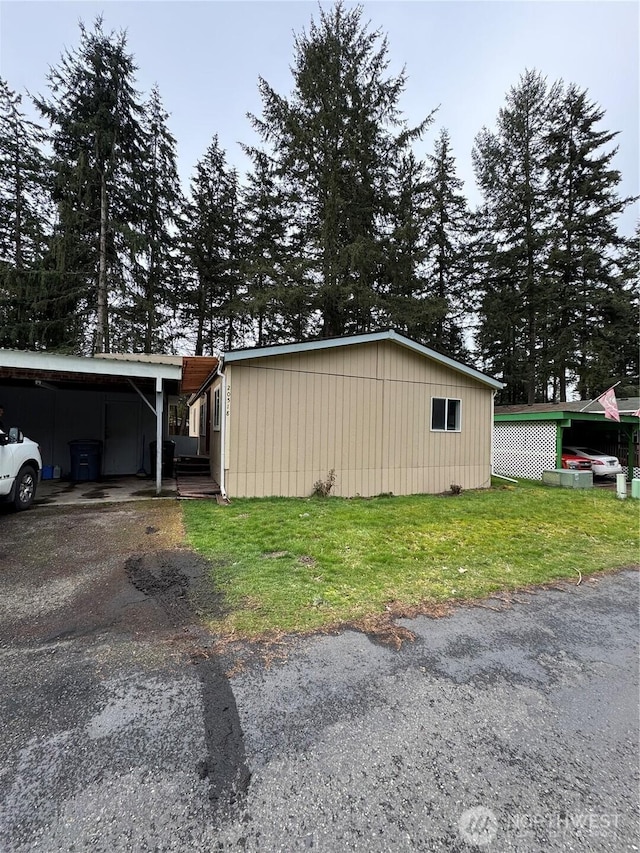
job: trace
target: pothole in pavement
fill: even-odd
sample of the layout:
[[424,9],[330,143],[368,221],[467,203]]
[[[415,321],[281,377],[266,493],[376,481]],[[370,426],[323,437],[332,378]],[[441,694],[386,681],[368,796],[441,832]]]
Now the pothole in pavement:
[[137,590],[160,606],[172,628],[182,628],[197,623],[204,617],[221,616],[225,611],[224,596],[214,589],[212,579],[208,576],[210,567],[208,563],[191,551],[171,550],[143,554],[130,557],[125,561],[125,572],[130,583]]

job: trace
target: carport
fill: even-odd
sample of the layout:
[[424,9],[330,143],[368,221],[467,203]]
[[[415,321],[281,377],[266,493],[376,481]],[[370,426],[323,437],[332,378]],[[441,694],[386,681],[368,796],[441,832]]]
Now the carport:
[[640,476],[638,456],[638,435],[640,423],[638,417],[632,414],[640,408],[640,398],[619,399],[618,404],[621,423],[605,418],[603,407],[596,401],[583,401],[495,407],[494,418],[494,472],[508,476],[542,479],[542,471],[561,467],[562,447],[568,445],[589,446],[618,457],[628,480]]
[[[102,442],[102,474],[109,476],[133,475],[147,464],[156,471],[156,494],[161,494],[163,441],[168,431],[167,400],[179,394],[183,357],[135,354],[131,355],[106,354],[92,357],[84,357],[12,350],[0,350],[0,400],[5,410],[4,420],[7,426],[16,426],[40,444],[44,466],[58,466],[63,477],[70,471],[69,443],[78,440],[97,440]],[[154,441],[154,459],[149,455]]]

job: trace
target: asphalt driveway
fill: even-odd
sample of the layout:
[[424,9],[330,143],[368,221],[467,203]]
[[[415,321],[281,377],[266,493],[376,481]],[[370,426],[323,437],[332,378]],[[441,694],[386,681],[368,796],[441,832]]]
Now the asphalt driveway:
[[396,651],[353,631],[284,642],[278,648],[237,647],[219,654],[199,624],[200,614],[226,605],[202,576],[208,568],[181,545],[180,508],[175,502],[149,502],[99,508],[37,509],[21,515],[0,514],[0,753],[0,850],[5,851],[72,851],[355,850],[624,851],[638,848],[638,574],[630,570],[520,597],[507,610],[497,600],[458,610],[447,618],[403,620],[415,638]]

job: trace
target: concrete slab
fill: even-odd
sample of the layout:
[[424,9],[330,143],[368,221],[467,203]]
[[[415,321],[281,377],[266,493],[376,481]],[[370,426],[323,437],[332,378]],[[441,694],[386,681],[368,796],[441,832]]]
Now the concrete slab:
[[[64,480],[44,480],[39,483],[34,506],[62,506],[136,501],[156,498],[155,481],[150,478],[131,477],[108,478],[95,482],[72,482]],[[161,497],[177,499],[177,488],[176,479],[163,479]]]

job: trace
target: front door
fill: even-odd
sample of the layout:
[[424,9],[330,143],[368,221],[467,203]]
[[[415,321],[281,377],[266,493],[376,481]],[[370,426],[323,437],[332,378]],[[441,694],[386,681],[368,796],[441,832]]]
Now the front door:
[[142,463],[142,448],[138,446],[138,433],[139,403],[135,400],[129,401],[108,401],[105,405],[105,431],[104,454],[102,464],[102,474],[107,475],[134,475]]

